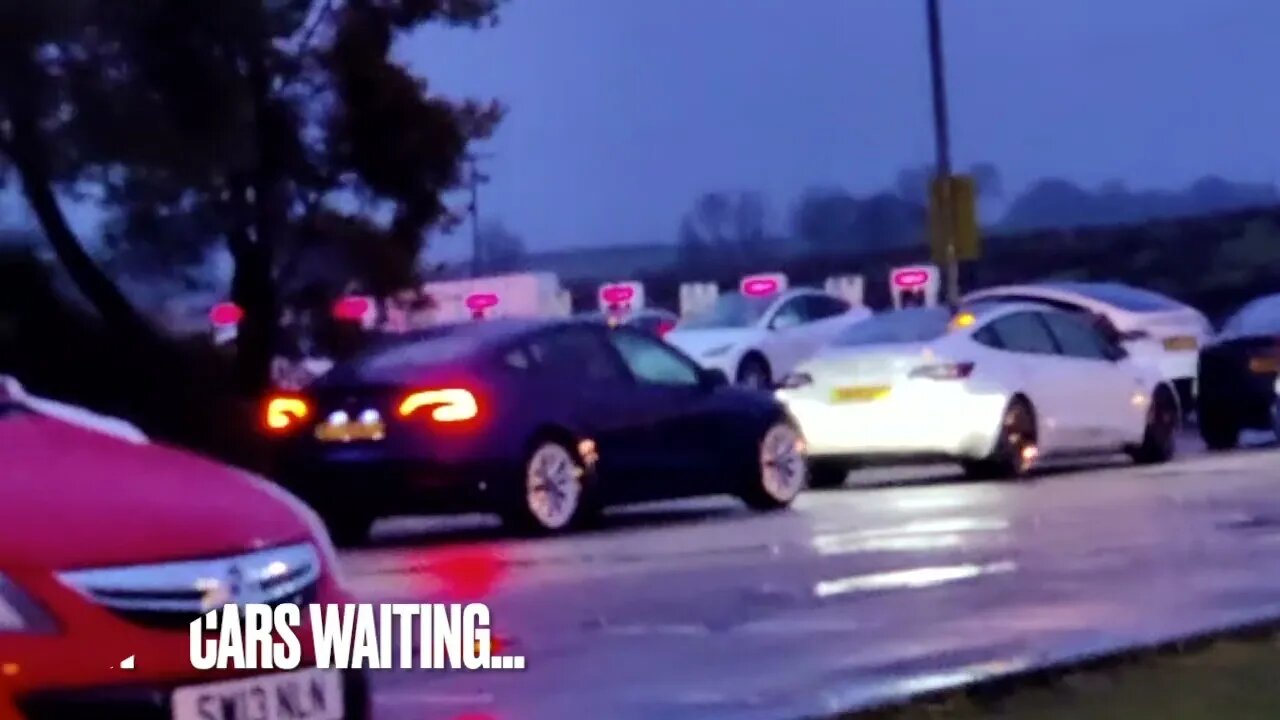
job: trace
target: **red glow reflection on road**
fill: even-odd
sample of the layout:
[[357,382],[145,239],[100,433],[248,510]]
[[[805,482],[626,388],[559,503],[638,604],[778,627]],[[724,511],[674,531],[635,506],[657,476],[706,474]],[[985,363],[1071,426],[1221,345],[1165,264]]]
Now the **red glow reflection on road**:
[[432,559],[429,565],[429,571],[439,579],[445,590],[449,595],[468,600],[483,598],[492,592],[506,573],[506,562],[495,550],[486,548],[461,551],[450,551]]

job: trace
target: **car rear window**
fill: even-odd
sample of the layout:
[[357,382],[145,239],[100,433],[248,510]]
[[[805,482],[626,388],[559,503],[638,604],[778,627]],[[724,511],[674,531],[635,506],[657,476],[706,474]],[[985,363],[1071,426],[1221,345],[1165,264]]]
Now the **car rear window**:
[[1151,291],[1116,283],[1061,283],[1047,286],[1079,294],[1099,302],[1130,312],[1167,312],[1181,310],[1184,306],[1171,298]]
[[881,344],[895,344],[928,342],[938,339],[947,333],[952,314],[946,308],[915,308],[889,312],[873,316],[850,327],[835,340],[834,345],[840,347]]
[[482,339],[471,333],[459,332],[442,332],[437,335],[418,336],[411,340],[390,343],[364,354],[355,363],[358,374],[385,374],[403,370],[450,363],[473,355],[484,347]]
[[1280,335],[1280,294],[1259,298],[1247,304],[1224,324],[1222,335],[1232,337],[1267,335]]

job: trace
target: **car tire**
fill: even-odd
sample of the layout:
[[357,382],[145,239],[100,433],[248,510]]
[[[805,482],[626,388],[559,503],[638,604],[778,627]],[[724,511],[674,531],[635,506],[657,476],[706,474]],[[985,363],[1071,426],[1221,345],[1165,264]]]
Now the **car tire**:
[[815,489],[832,489],[842,487],[847,480],[850,469],[849,464],[830,460],[810,460],[808,467],[808,487]]
[[1141,445],[1129,449],[1128,453],[1136,463],[1147,465],[1164,463],[1172,459],[1176,452],[1176,435],[1180,425],[1178,405],[1174,395],[1165,387],[1161,386],[1153,393],[1151,403],[1148,408],[1143,440]]
[[977,460],[964,461],[962,465],[966,476],[971,479],[985,480],[998,479],[1018,479],[1030,474],[1037,453],[1028,454],[1027,450],[1037,448],[1036,416],[1030,403],[1021,397],[1015,397],[1007,406],[1002,414],[996,446],[988,457]]
[[808,462],[804,456],[802,435],[794,425],[786,421],[778,421],[769,426],[756,443],[757,455],[755,466],[741,495],[744,502],[753,509],[760,511],[778,510],[788,507],[806,486],[808,479]]
[[555,439],[540,439],[533,444],[524,461],[519,482],[519,496],[515,509],[504,518],[509,527],[528,534],[543,535],[564,532],[579,526],[592,517],[593,502],[588,496],[590,485],[587,479],[587,470],[578,455],[565,443]]
[[1232,417],[1230,411],[1218,408],[1204,401],[1203,396],[1198,403],[1197,412],[1197,422],[1201,437],[1210,451],[1224,451],[1234,449],[1239,445],[1241,430],[1239,423]]
[[738,368],[735,379],[737,384],[756,389],[765,390],[769,389],[773,384],[772,371],[766,359],[757,353],[752,353],[747,355],[741,362]]

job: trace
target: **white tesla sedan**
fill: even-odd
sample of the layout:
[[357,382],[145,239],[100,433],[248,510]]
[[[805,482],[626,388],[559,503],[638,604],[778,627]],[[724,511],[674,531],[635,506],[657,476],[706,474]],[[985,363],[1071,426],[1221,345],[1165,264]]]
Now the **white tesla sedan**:
[[964,297],[964,302],[995,301],[1021,301],[1038,302],[1069,311],[1086,311],[1106,318],[1116,330],[1120,340],[1135,360],[1152,364],[1176,387],[1182,409],[1187,412],[1193,407],[1195,379],[1197,375],[1199,349],[1207,343],[1213,334],[1212,324],[1198,310],[1156,292],[1117,283],[1103,282],[1050,282],[996,287],[974,292]]
[[737,383],[759,388],[767,388],[847,328],[872,316],[865,307],[855,307],[845,300],[818,290],[799,288],[777,293],[752,295],[736,292],[721,294],[708,310],[683,320],[664,338],[708,369],[719,369]]
[[882,314],[853,327],[784,380],[778,394],[803,432],[811,461],[811,486],[840,485],[851,468],[868,461],[955,460],[973,477],[1016,477],[1028,472],[1039,457],[1052,455],[1126,450],[1137,462],[1161,463],[1173,456],[1179,420],[1174,390],[1155,369],[1131,361],[1125,350],[1107,340],[1089,315],[1059,311],[1039,304],[978,304],[953,316],[946,308],[909,309]]

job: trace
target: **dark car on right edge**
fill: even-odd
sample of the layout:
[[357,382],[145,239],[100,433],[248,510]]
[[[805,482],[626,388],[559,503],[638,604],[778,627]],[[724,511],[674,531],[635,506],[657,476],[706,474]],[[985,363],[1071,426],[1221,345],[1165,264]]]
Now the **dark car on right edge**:
[[1237,446],[1244,430],[1273,430],[1280,436],[1280,405],[1277,401],[1277,378],[1280,373],[1280,293],[1257,298],[1244,306],[1227,321],[1216,338],[1202,350],[1199,360],[1197,396],[1197,408],[1200,431],[1208,447],[1215,450],[1231,449]]

